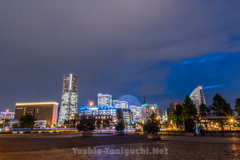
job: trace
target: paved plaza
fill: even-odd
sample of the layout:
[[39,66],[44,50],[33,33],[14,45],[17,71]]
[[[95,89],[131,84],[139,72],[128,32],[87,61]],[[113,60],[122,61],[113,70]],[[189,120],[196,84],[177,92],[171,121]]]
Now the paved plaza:
[[226,137],[197,137],[175,136],[168,136],[166,135],[162,136],[162,140],[148,140],[146,135],[111,136],[110,134],[99,134],[89,138],[80,138],[78,133],[74,134],[37,134],[15,135],[0,135],[0,159],[12,160],[33,159],[60,159],[64,160],[73,159],[143,159],[147,160],[154,159],[240,159],[240,138]]

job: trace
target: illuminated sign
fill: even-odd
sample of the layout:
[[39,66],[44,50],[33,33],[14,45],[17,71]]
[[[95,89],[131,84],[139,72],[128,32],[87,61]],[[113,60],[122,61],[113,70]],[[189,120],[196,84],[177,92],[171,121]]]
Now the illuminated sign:
[[88,108],[91,110],[98,110],[98,108]]
[[16,103],[16,106],[20,106],[31,105],[52,105],[53,104],[58,105],[58,103],[56,102],[34,102],[30,103]]

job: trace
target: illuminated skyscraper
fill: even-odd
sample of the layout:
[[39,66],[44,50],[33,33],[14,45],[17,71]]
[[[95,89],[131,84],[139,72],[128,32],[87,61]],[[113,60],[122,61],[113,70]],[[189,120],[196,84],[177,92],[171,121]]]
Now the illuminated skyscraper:
[[98,96],[98,105],[99,107],[108,106],[112,106],[112,96],[107,94],[103,94],[99,93]]
[[195,105],[198,112],[200,108],[199,108],[201,104],[205,104],[206,106],[206,103],[202,88],[202,86],[198,86],[191,94],[190,97]]
[[58,120],[58,125],[62,125],[63,124],[65,120],[69,120],[69,115],[73,113],[74,114],[78,113],[78,95],[77,91],[78,85],[78,76],[75,76],[72,74],[68,75],[64,75],[63,84],[62,100],[61,103]]

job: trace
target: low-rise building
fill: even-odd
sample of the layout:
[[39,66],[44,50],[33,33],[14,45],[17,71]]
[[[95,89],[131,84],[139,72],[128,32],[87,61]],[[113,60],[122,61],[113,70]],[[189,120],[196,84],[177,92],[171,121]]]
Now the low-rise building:
[[115,107],[80,107],[79,110],[79,115],[80,117],[85,116],[111,116],[113,120],[114,123],[117,119],[117,115],[118,109]]
[[7,112],[1,112],[0,117],[0,121],[5,120],[3,119],[8,120],[13,120],[15,116],[15,112],[9,112],[9,110],[5,111]]
[[176,106],[180,104],[178,103],[170,103],[169,106],[169,108],[167,108],[167,115],[168,121],[171,121],[174,109],[175,110],[176,110]]
[[230,116],[201,116],[196,122],[198,126],[198,128],[201,124],[205,130],[223,130],[221,129],[228,130],[239,130],[240,128],[240,127],[233,126],[235,125],[233,124],[237,124],[238,120],[240,120],[240,116],[228,117]]
[[[12,127],[12,122],[14,119],[15,112],[9,112],[9,110],[6,110],[6,112],[1,112],[0,117],[0,124],[1,128],[5,128],[5,127],[8,128]],[[0,129],[0,130],[1,131],[3,129]]]
[[111,118],[112,120],[112,122],[116,122],[117,120],[121,119],[125,122],[132,122],[133,120],[133,115],[131,111],[132,110],[118,108],[114,107],[80,107],[79,110],[79,117],[86,117],[86,116],[98,118],[99,117]]

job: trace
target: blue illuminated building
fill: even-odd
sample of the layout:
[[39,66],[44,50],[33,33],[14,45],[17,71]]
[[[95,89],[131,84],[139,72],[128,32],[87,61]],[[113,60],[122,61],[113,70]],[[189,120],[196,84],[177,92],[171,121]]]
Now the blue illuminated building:
[[117,119],[117,115],[118,109],[116,107],[112,107],[104,106],[102,107],[96,106],[94,107],[80,107],[79,110],[79,116],[110,116],[114,119],[111,121],[115,122]]
[[127,109],[123,109],[112,106],[112,107],[105,106],[101,107],[97,106],[93,107],[89,107],[85,106],[87,107],[80,107],[79,110],[79,115],[80,117],[85,116],[95,116],[95,117],[99,116],[112,117],[112,122],[116,122],[119,119],[123,119],[124,122],[132,122],[133,119],[132,118],[133,116],[131,111]]

